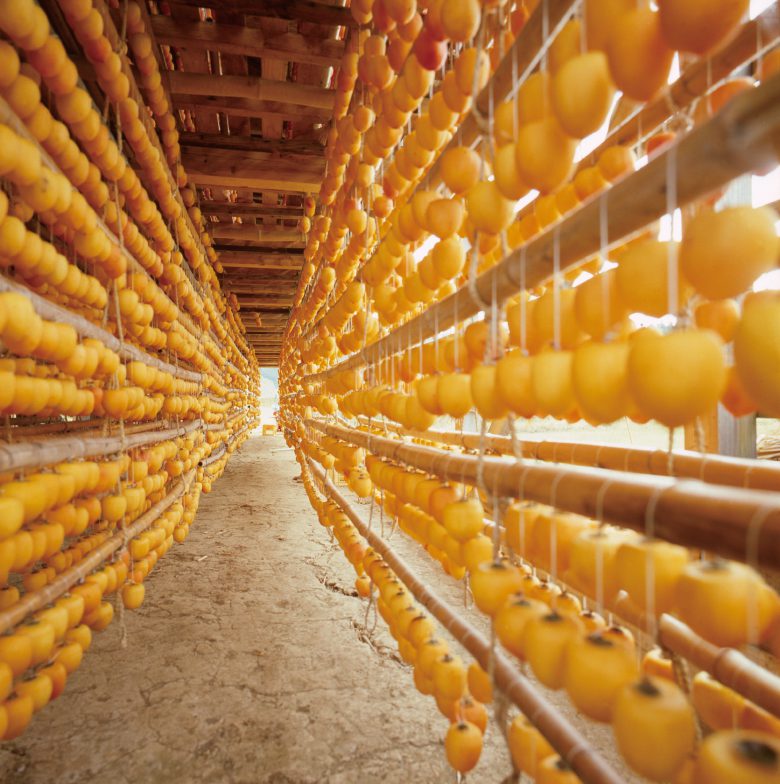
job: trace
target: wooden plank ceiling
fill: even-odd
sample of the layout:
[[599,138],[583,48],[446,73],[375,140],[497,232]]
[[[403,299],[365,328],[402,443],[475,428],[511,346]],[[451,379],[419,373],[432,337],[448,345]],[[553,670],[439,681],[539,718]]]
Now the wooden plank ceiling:
[[332,113],[334,72],[344,52],[346,32],[353,23],[349,11],[338,3],[305,0],[212,0],[210,5],[200,0],[148,0],[152,29],[167,68],[166,80],[179,125],[182,162],[190,181],[197,186],[201,209],[208,222],[224,271],[220,278],[224,289],[236,296],[249,341],[262,364],[277,365],[282,338],[303,261],[304,236],[297,230],[305,194],[316,194],[324,173],[324,145]]

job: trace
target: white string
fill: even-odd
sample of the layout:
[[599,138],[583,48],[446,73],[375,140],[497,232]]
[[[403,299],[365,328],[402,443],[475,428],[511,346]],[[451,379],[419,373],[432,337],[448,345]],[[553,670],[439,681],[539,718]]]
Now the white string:
[[670,222],[670,239],[668,245],[667,274],[668,278],[668,311],[671,315],[676,316],[679,308],[679,282],[677,246],[674,240],[675,213],[677,208],[677,146],[675,145],[669,149],[666,160],[667,210]]

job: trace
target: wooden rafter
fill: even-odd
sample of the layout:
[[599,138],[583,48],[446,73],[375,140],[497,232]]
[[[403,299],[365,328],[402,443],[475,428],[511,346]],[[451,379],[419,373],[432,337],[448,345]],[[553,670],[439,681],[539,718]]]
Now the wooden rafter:
[[224,269],[271,270],[291,270],[298,271],[302,268],[303,259],[302,255],[287,253],[274,254],[258,251],[235,251],[219,252],[219,261]]
[[197,111],[222,112],[238,117],[259,118],[279,118],[293,120],[303,124],[327,123],[330,118],[330,110],[302,106],[283,101],[257,100],[208,95],[177,94],[172,97],[177,108]]
[[288,294],[294,286],[289,282],[285,282],[281,284],[277,283],[269,283],[242,285],[233,284],[224,286],[226,291],[234,293],[238,296],[244,294]]
[[323,156],[324,148],[318,141],[294,139],[269,139],[256,135],[234,135],[188,132],[180,133],[180,144],[183,149],[192,148],[206,148],[210,151],[217,150],[233,150],[243,152],[259,152],[285,154],[310,155]]
[[247,279],[243,279],[238,277],[223,277],[223,286],[233,291],[255,287],[268,286],[279,286],[286,285],[289,290],[290,285],[296,283],[296,278],[280,277],[270,277],[258,276]]
[[257,307],[261,308],[265,307],[273,309],[288,308],[292,306],[292,296],[284,298],[278,297],[260,298],[253,295],[242,295],[237,295],[240,305],[248,307]]
[[199,8],[204,6],[213,8],[219,12],[227,12],[257,17],[279,18],[330,26],[335,25],[347,27],[358,26],[349,10],[345,7],[306,0],[263,0],[262,4],[254,0],[221,0],[209,3],[208,0],[172,0],[172,4]]
[[278,220],[297,220],[304,214],[300,207],[292,208],[286,208],[279,206],[251,205],[244,205],[216,204],[204,201],[200,206],[204,215],[218,218],[226,222],[233,217],[249,217],[268,218]]
[[214,223],[211,229],[212,236],[216,239],[232,239],[259,242],[270,241],[284,242],[289,241],[298,241],[301,237],[301,232],[290,229],[266,229],[261,226],[249,224],[236,224],[223,226]]
[[344,42],[334,39],[319,39],[294,33],[265,37],[259,25],[248,19],[245,26],[220,23],[177,21],[163,15],[158,15],[153,18],[152,27],[158,42],[179,48],[206,49],[228,54],[267,59],[277,59],[325,67],[334,67],[338,65],[344,51]]
[[233,188],[246,187],[259,190],[270,189],[290,192],[307,193],[318,192],[323,175],[315,171],[307,172],[288,164],[258,165],[253,168],[244,168],[237,164],[228,163],[221,166],[207,154],[184,155],[183,163],[191,181],[200,186]]
[[328,113],[333,109],[334,91],[307,84],[283,82],[251,76],[247,76],[196,74],[177,71],[167,73],[167,79],[171,95],[216,96],[227,98],[247,99],[259,102],[278,102],[285,105],[305,107],[324,110]]
[[[158,45],[171,47],[173,55],[162,78],[173,108],[187,111],[185,129],[180,131],[181,162],[192,185],[198,188],[199,205],[218,254],[222,287],[237,298],[248,335],[277,338],[284,330],[304,260],[301,251],[306,239],[295,226],[303,214],[302,196],[318,192],[324,172],[324,139],[333,109],[332,68],[338,67],[347,43],[337,25],[355,26],[348,8],[314,0],[226,0],[204,5],[203,0],[170,0],[146,22]],[[264,325],[255,333],[254,313],[261,313]],[[213,56],[219,52],[219,68],[213,68]]]
[[241,318],[249,325],[254,324],[255,315],[259,315],[265,321],[269,323],[276,321],[282,321],[286,318],[285,314],[275,311],[271,311],[264,313],[261,311],[253,312],[255,311],[248,312],[241,311]]
[[253,150],[235,150],[218,147],[185,147],[183,151],[184,157],[189,163],[210,161],[215,171],[221,172],[266,171],[270,173],[282,171],[289,172],[299,171],[302,175],[321,178],[324,172],[325,164],[323,154],[311,155],[289,152],[269,152]]
[[248,330],[258,328],[254,317],[257,315],[261,316],[263,326],[276,326],[286,323],[286,314],[275,312],[270,312],[264,313],[260,311],[252,312],[248,312],[241,311],[243,320]]

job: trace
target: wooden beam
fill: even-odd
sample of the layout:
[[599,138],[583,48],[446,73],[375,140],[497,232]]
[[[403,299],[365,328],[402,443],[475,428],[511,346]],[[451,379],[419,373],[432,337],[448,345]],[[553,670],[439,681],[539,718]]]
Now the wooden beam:
[[[258,190],[250,187],[236,189],[237,198],[243,199],[242,203],[252,203],[263,204],[269,207],[268,203],[262,202],[256,197],[261,193],[266,192],[274,193],[275,195],[285,197],[288,201],[297,200],[303,201],[304,193],[291,193],[288,191],[269,189]],[[212,192],[210,186],[200,186],[200,198],[204,201],[212,201],[216,203],[220,202],[227,203],[228,199],[224,195]],[[273,203],[269,206],[274,206]]]
[[215,252],[222,254],[237,254],[241,256],[248,253],[255,255],[261,255],[270,257],[285,256],[290,256],[292,261],[302,263],[304,259],[302,246],[300,247],[288,245],[280,246],[274,243],[263,245],[254,245],[250,247],[238,244],[221,243],[215,246]]
[[223,266],[243,267],[248,266],[260,269],[284,269],[299,270],[303,265],[303,253],[298,253],[294,250],[279,249],[268,246],[259,246],[255,248],[215,248]]
[[224,274],[221,279],[224,284],[242,285],[259,282],[286,283],[297,283],[298,277],[296,270],[286,271],[264,271],[262,270],[257,273],[249,272],[251,273],[235,271]]
[[309,139],[267,139],[254,135],[231,135],[212,133],[184,132],[179,134],[181,148],[191,148],[204,147],[210,149],[233,150],[243,152],[257,152],[322,156],[324,155],[324,147],[319,142]]
[[319,191],[322,178],[322,173],[301,171],[299,167],[286,165],[262,166],[253,169],[227,164],[220,168],[215,168],[215,161],[209,161],[209,154],[185,155],[182,162],[190,181],[200,186],[221,187],[228,188],[245,187],[260,190],[268,188],[285,192],[313,193]]
[[217,147],[184,147],[183,158],[197,167],[206,163],[212,171],[226,171],[232,173],[239,173],[246,170],[258,173],[281,171],[316,180],[321,179],[325,170],[325,160],[323,155],[307,155],[285,152],[273,153],[261,151],[234,150]]
[[348,8],[341,6],[322,3],[311,0],[265,0],[261,3],[256,0],[171,0],[170,4],[181,5],[198,8],[203,7],[210,7],[222,12],[263,17],[288,19],[292,21],[304,22],[332,26],[356,27],[357,24]]
[[267,273],[260,273],[262,274],[249,276],[250,275],[236,276],[232,277],[224,274],[221,280],[223,287],[228,287],[235,289],[238,287],[263,284],[296,286],[298,281],[297,275],[293,277],[265,274]]
[[158,43],[186,49],[207,49],[229,54],[265,59],[277,59],[324,67],[338,67],[344,51],[344,42],[334,39],[319,39],[292,33],[277,36],[265,37],[260,27],[248,19],[243,26],[220,23],[198,22],[188,22],[157,14],[152,19],[152,27]]
[[230,225],[210,224],[210,233],[214,239],[228,239],[259,242],[268,241],[299,241],[302,235],[299,231],[285,228],[273,230],[267,230],[260,226],[248,224],[242,225]]
[[246,294],[294,294],[297,286],[297,281],[290,281],[283,285],[275,284],[271,283],[267,284],[255,284],[242,286],[232,285],[223,287],[227,293],[233,292],[237,295]]
[[277,220],[298,221],[303,215],[301,208],[290,208],[285,212],[280,207],[260,205],[231,205],[206,207],[207,202],[202,202],[200,206],[202,213],[208,217],[216,217],[228,222],[232,217],[257,217]]
[[329,114],[332,109],[335,92],[325,88],[293,82],[271,80],[253,76],[199,74],[180,71],[167,71],[167,77],[171,95],[219,96],[223,98],[237,98],[263,102],[278,102],[283,104],[326,110]]
[[311,155],[287,151],[279,152],[274,152],[251,150],[235,150],[218,146],[202,147],[183,147],[183,156],[190,159],[207,158],[210,166],[217,170],[229,169],[233,171],[240,171],[245,169],[259,170],[285,168],[291,171],[315,175],[319,178],[323,176],[325,169],[325,159],[323,154]]
[[[290,270],[299,271],[301,268],[301,264],[270,258],[267,259],[256,255],[250,255],[232,260],[223,256],[219,259],[222,266],[225,270],[234,269],[261,270]],[[233,254],[224,254],[229,256]]]
[[241,305],[245,308],[244,315],[254,317],[255,311],[263,318],[270,318],[277,317],[286,319],[290,308],[285,306],[276,306],[272,305],[267,311],[263,309],[264,306],[262,301],[254,303],[244,301]]
[[[267,313],[260,313],[264,324],[285,323],[287,320],[287,314],[283,313],[276,313],[271,312]],[[247,327],[255,326],[255,313],[247,311],[242,313],[242,317]]]
[[295,205],[283,204],[269,205],[254,201],[233,202],[222,199],[218,200],[204,200],[199,203],[201,211],[205,214],[221,212],[230,212],[236,215],[266,215],[269,210],[278,215],[287,215],[294,219],[303,215],[303,205]]
[[239,305],[250,307],[264,307],[276,309],[283,308],[290,308],[292,305],[292,298],[260,298],[249,295],[245,295],[237,294]]
[[327,123],[331,115],[330,110],[305,107],[278,101],[261,101],[224,97],[216,95],[192,95],[188,94],[172,97],[177,109],[189,109],[195,111],[203,111],[224,112],[238,117],[279,118],[293,120],[303,124]]
[[266,286],[287,286],[287,291],[291,287],[297,286],[297,278],[267,278],[261,276],[246,280],[226,278],[222,278],[222,284],[223,288],[233,291],[255,287]]

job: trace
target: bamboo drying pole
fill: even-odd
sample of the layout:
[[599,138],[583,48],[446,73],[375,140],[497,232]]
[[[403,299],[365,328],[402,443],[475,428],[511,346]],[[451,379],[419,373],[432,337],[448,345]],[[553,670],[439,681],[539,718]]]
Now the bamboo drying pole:
[[[226,441],[221,444],[221,451],[216,451],[200,461],[199,466],[206,467],[233,451],[230,448],[242,435],[253,427],[257,423],[258,419],[254,419],[242,427],[242,428],[229,436]],[[216,450],[220,450],[219,446]]]
[[745,23],[734,38],[714,56],[696,59],[659,97],[648,103],[610,132],[606,139],[580,162],[579,168],[595,163],[602,152],[609,147],[616,145],[633,145],[659,128],[669,116],[671,110],[681,111],[689,108],[715,85],[733,73],[740,67],[774,45],[780,35],[780,13],[774,4],[752,20]]
[[[496,105],[506,99],[513,88],[515,73],[521,75],[535,67],[541,52],[548,47],[566,21],[572,10],[577,5],[577,0],[549,0],[536,7],[497,67],[490,80],[475,99],[476,107],[471,106],[465,118],[448,144],[436,153],[436,157],[420,181],[426,183],[426,188],[435,188],[442,182],[438,170],[441,157],[449,150],[461,145],[470,146],[479,138],[480,130],[477,115],[484,117],[488,115],[491,103]],[[302,337],[306,338],[313,333],[325,314],[313,321]],[[312,286],[316,284],[322,265],[321,263],[312,279]],[[414,188],[404,198],[409,201],[418,188]]]
[[[188,210],[182,198],[178,183],[172,172],[158,135],[154,121],[146,111],[140,111],[139,117],[145,128],[147,137],[158,154],[161,165],[170,191],[179,206],[179,215],[184,222],[198,251],[206,264],[211,264],[200,234],[195,228]],[[130,96],[142,107],[146,105],[136,80],[136,76],[127,53],[127,48],[117,29],[107,4],[102,0],[92,0],[92,4],[103,19],[104,26],[103,33],[114,51],[120,53],[123,74],[127,77],[130,89]],[[193,273],[186,258],[182,266],[195,292],[202,301],[209,298],[219,313],[224,313],[226,308],[221,297],[218,302],[210,286],[203,288]],[[164,70],[160,72],[163,79],[163,86],[169,106],[174,106],[169,94]],[[151,29],[147,29],[147,34],[152,35]],[[149,20],[147,14],[143,20]],[[166,219],[172,219],[169,214]]]
[[[51,170],[61,175],[70,181],[67,175],[61,170],[41,144],[29,130],[4,99],[0,97],[0,120],[14,130],[16,134],[26,139],[38,148],[42,163]],[[96,214],[96,225],[106,236],[113,245],[118,248],[128,264],[128,271],[140,274],[155,285],[159,289],[167,304],[175,304],[171,298],[160,288],[158,283],[117,238],[113,230],[107,226],[100,216]],[[199,332],[188,314],[180,309],[177,318],[193,337],[199,338]]]
[[234,433],[228,438],[227,445],[229,447],[245,433],[253,428],[259,422],[259,418],[256,417],[250,421],[245,424],[240,430]]
[[167,496],[153,506],[125,529],[118,532],[86,556],[77,564],[64,571],[45,587],[25,594],[18,602],[0,613],[0,634],[4,633],[24,620],[27,616],[53,602],[79,581],[83,579],[129,540],[137,536],[148,528],[176,501],[186,493],[195,475],[195,469],[191,469],[174,487]]
[[[697,634],[686,623],[667,613],[663,613],[653,624],[657,633],[656,642],[665,649],[691,662],[697,667],[706,671],[722,683],[776,716],[780,716],[780,676],[760,666],[736,649],[714,645]],[[651,626],[646,615],[633,603],[625,592],[621,591],[615,601],[607,603],[608,609],[622,622],[630,625],[643,632]],[[548,578],[568,592],[593,602],[594,597],[584,593],[579,589],[572,588],[557,577],[553,579],[547,572]],[[492,530],[494,524],[486,522],[486,530]],[[313,459],[308,458],[310,465]]]
[[47,465],[65,460],[74,460],[110,454],[186,435],[198,429],[202,425],[202,421],[198,419],[164,430],[151,430],[146,432],[121,436],[68,436],[37,441],[25,441],[12,444],[0,444],[0,472],[14,471]]
[[81,338],[91,338],[99,340],[108,348],[115,352],[123,359],[140,361],[181,379],[198,383],[202,381],[202,373],[189,371],[171,364],[151,355],[131,344],[122,342],[110,333],[92,323],[85,318],[41,297],[29,289],[0,275],[0,292],[16,292],[21,293],[30,300],[36,313],[41,317],[48,320],[71,325]]
[[[515,442],[521,458],[665,476],[692,478],[709,483],[780,492],[780,463],[766,460],[754,460],[699,453],[688,450],[664,450],[645,447],[623,447],[605,443],[552,441],[517,437]],[[392,423],[386,423],[385,428],[408,437],[457,446],[476,451],[483,444],[486,450],[506,455],[514,455],[511,437],[486,434],[483,442],[479,434],[435,430],[421,431],[408,430]],[[369,422],[364,418],[358,418],[362,425]]]
[[204,468],[219,460],[221,458],[227,453],[227,448],[223,442],[216,450],[204,459],[200,461],[199,466]]
[[373,454],[400,462],[443,479],[477,485],[496,496],[528,499],[605,522],[610,522],[687,547],[697,548],[774,570],[780,569],[780,495],[770,492],[718,486],[697,481],[642,475],[629,475],[621,471],[561,465],[526,464],[495,457],[478,458],[414,445],[307,418],[305,424],[331,436],[365,448]]
[[401,351],[482,311],[482,304],[495,301],[497,305],[520,291],[524,267],[526,288],[532,288],[548,280],[553,273],[556,248],[561,271],[603,249],[600,218],[606,218],[608,236],[613,244],[639,231],[665,215],[668,209],[667,176],[670,171],[677,171],[677,205],[683,206],[708,194],[744,174],[775,163],[778,157],[776,138],[780,127],[780,74],[776,74],[753,90],[735,96],[722,111],[656,156],[644,166],[591,199],[550,228],[477,277],[474,286],[465,286],[375,342],[328,369],[305,377],[306,382],[320,381],[337,372],[360,367]]
[[[538,729],[586,784],[617,784],[623,780],[575,728],[571,726],[516,668],[510,659],[498,649],[492,652],[495,683]],[[311,471],[322,484],[326,492],[342,509],[361,534],[390,566],[415,597],[463,646],[477,661],[486,672],[490,669],[491,645],[485,637],[417,578],[403,560],[376,534],[367,526],[348,501],[328,479],[323,469],[307,459]]]
[[[682,113],[690,110],[720,82],[740,67],[771,47],[780,35],[780,18],[776,7],[770,7],[755,19],[744,24],[737,35],[723,48],[717,51],[717,57],[698,58],[671,84],[654,100],[646,104],[611,130],[603,142],[580,161],[577,167],[577,172],[590,165],[594,165],[603,151],[615,145],[631,146],[649,137],[666,121],[672,110]],[[533,201],[518,213],[515,220],[520,220],[533,210]]]
[[[658,643],[663,647],[686,659],[699,668],[706,671],[723,684],[736,691],[774,715],[780,717],[780,677],[752,661],[735,648],[719,647],[702,638],[683,622],[668,613],[663,613],[656,622]],[[610,609],[638,629],[648,629],[648,617],[631,601],[626,593],[621,591]]]
[[[780,675],[764,668],[737,649],[715,646],[696,633],[684,622],[668,613],[663,613],[651,622],[647,615],[633,602],[625,591],[620,591],[614,600],[604,603],[616,620],[625,625],[630,625],[641,633],[647,633],[649,629],[655,628],[654,641],[663,648],[691,662],[698,668],[706,671],[722,683],[776,716],[780,716]],[[537,575],[542,574],[547,580],[556,584],[562,589],[593,604],[597,604],[595,597],[569,585],[558,576],[553,578],[551,574],[536,567]],[[486,522],[486,529],[492,529],[492,524]]]
[[[647,616],[633,603],[625,592],[621,591],[615,601],[606,603],[607,608],[623,623],[630,625],[643,632],[654,625],[657,633],[656,642],[666,649],[686,659],[712,675],[721,682],[775,715],[780,716],[780,676],[760,666],[736,649],[716,646],[704,639],[678,618],[666,613],[650,624]],[[585,593],[580,588],[573,588],[558,577],[542,570],[546,578],[567,592],[595,603],[595,597]],[[486,533],[490,534],[494,524],[486,520]],[[382,503],[377,495],[375,502]]]
[[[103,425],[118,422],[104,417],[92,417],[67,421],[57,421],[38,424],[34,417],[28,417],[35,424],[23,424],[25,416],[17,416],[8,428],[4,429],[0,435],[8,443],[13,443],[15,439],[37,439],[59,433],[64,434],[80,433],[83,438],[84,435],[103,434]],[[171,423],[163,420],[125,425],[125,433],[131,433],[144,432],[169,427]]]

